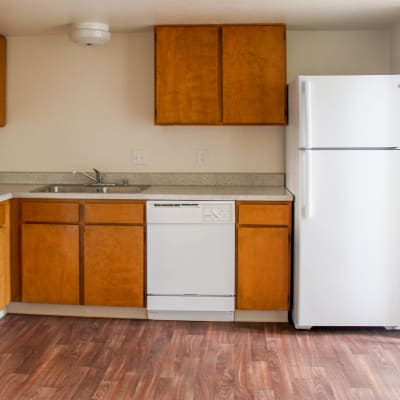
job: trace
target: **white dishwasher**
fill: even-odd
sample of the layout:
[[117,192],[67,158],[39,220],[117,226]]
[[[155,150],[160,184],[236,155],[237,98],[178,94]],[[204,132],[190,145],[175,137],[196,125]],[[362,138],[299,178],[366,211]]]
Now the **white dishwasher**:
[[148,201],[146,206],[147,216],[147,304],[149,319],[232,321],[234,317],[235,297],[235,210],[233,201]]

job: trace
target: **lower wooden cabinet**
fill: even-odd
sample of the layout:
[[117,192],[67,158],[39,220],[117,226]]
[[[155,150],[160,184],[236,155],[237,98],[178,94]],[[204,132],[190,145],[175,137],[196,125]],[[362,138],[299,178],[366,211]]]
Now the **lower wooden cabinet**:
[[89,305],[120,306],[144,307],[144,226],[120,226],[94,225],[85,227],[84,234],[84,304]]
[[62,304],[79,304],[105,306],[121,306],[144,307],[144,202],[79,200],[75,201],[57,200],[21,200],[19,217],[21,233],[20,237],[21,295],[17,294],[15,299],[27,302]]
[[246,310],[288,310],[289,306],[290,258],[291,218],[291,203],[276,204],[243,202],[238,204],[237,247],[237,309]]
[[79,304],[79,226],[73,225],[39,224],[22,224],[22,239],[21,243],[22,249],[22,301],[29,302],[64,304]]
[[0,202],[0,311],[6,307],[10,301],[10,215],[9,210],[10,205],[8,201]]

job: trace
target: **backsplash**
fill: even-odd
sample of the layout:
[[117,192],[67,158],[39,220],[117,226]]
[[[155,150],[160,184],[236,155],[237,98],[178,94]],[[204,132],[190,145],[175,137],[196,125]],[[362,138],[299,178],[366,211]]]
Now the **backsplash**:
[[[110,173],[104,172],[104,183],[121,183],[127,178],[129,184],[148,185],[176,185],[239,186],[280,186],[284,185],[285,173],[133,173],[129,172],[123,173]],[[70,172],[0,172],[0,184],[4,183],[49,184],[54,183],[89,183],[88,179],[82,176],[74,174]],[[89,170],[88,174],[92,174]]]

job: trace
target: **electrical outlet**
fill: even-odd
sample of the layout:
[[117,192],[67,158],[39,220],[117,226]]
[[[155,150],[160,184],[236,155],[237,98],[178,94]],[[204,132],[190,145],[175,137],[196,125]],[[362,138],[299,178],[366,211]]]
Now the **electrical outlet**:
[[199,166],[203,166],[207,165],[208,161],[208,149],[200,149],[199,151],[198,149],[197,158],[198,164]]
[[131,155],[133,164],[138,165],[144,165],[147,163],[146,160],[146,155],[144,151],[145,150],[138,149],[136,150],[132,150]]

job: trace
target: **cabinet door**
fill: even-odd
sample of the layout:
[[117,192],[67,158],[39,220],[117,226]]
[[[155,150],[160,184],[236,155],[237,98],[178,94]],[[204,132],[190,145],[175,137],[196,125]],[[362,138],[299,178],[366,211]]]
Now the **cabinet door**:
[[245,310],[288,310],[289,286],[289,229],[286,227],[238,227],[238,255],[237,308]]
[[156,124],[214,124],[220,122],[219,58],[219,35],[217,26],[177,26],[173,27],[156,27],[156,41],[155,45],[156,59]]
[[4,309],[8,305],[10,301],[10,257],[9,259],[10,251],[9,212],[9,202],[0,203],[0,310]]
[[286,124],[286,62],[285,29],[284,25],[271,25],[269,26],[222,26],[222,73],[223,123],[234,124]]
[[6,39],[4,36],[0,36],[0,126],[5,126],[6,122]]
[[79,227],[74,225],[30,224],[22,224],[22,301],[29,302],[67,304],[79,304]]
[[144,303],[144,228],[140,226],[93,226],[85,226],[84,249],[84,304],[89,305],[120,306],[130,306],[143,307]]

